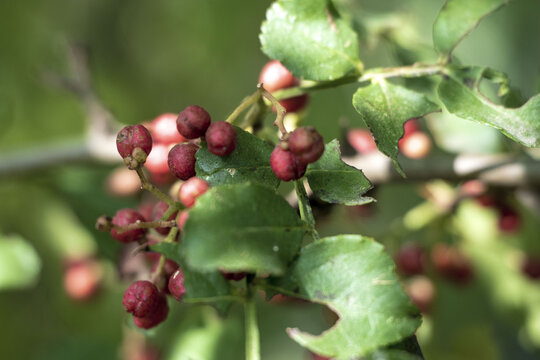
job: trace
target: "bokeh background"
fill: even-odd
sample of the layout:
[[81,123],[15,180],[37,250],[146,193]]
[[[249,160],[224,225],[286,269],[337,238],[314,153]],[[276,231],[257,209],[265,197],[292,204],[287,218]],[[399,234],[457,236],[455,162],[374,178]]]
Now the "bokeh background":
[[[242,311],[233,307],[230,319],[222,320],[210,306],[173,306],[168,321],[144,339],[142,333],[130,328],[120,302],[126,285],[116,272],[121,247],[107,235],[94,231],[95,218],[123,207],[137,207],[141,196],[117,197],[106,190],[106,179],[121,159],[93,158],[83,149],[96,114],[90,111],[88,98],[63,83],[62,79],[77,79],[77,61],[72,49],[85,50],[89,80],[85,95],[91,94],[119,123],[132,124],[148,121],[165,112],[178,112],[192,103],[204,106],[216,120],[225,118],[243,98],[254,91],[260,69],[268,59],[260,50],[258,32],[270,1],[88,0],[0,1],[0,359],[120,359],[132,343],[143,343],[159,350],[163,359],[188,359],[191,352],[203,359],[238,359],[243,356]],[[518,234],[502,235],[495,230],[495,212],[468,203],[447,223],[401,234],[390,233],[388,224],[400,222],[404,214],[423,201],[414,183],[380,185],[374,195],[379,200],[370,216],[338,206],[321,211],[319,227],[322,235],[355,232],[384,240],[391,253],[403,242],[414,241],[429,246],[438,241],[455,241],[461,244],[474,263],[476,278],[465,286],[458,286],[433,275],[437,295],[417,336],[428,359],[536,359],[540,354],[540,284],[525,278],[517,269],[516,260],[524,252],[540,254],[538,216],[517,202],[524,223]],[[526,99],[539,91],[540,57],[540,2],[533,0],[520,0],[487,18],[456,50],[456,58],[463,64],[491,66],[507,73]],[[367,67],[400,65],[395,48],[372,32],[380,24],[391,24],[392,33],[428,60],[437,59],[431,48],[431,27],[443,0],[338,1],[353,9],[362,37],[362,57]],[[270,304],[260,301],[260,313],[263,359],[309,359],[309,353],[287,338],[285,327],[295,327],[319,333],[331,324],[333,316],[320,306],[293,302]],[[355,84],[313,94],[303,122],[317,126],[326,139],[342,137],[344,127],[364,127],[350,103]],[[101,267],[101,289],[91,300],[75,301],[66,294],[63,283],[65,270],[71,258],[94,255]],[[458,140],[458,145],[438,142],[442,152],[464,151],[490,152],[506,150],[506,140],[493,131],[466,124],[467,134],[442,128],[441,132]],[[473,133],[489,139],[479,146]],[[433,126],[433,137],[442,137]]]

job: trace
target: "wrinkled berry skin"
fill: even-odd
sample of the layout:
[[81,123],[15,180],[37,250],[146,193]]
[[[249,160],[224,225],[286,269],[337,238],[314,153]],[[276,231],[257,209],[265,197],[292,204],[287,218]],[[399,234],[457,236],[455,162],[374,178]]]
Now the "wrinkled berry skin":
[[197,177],[192,177],[182,184],[179,191],[178,195],[181,202],[188,208],[192,207],[195,203],[196,199],[207,191],[210,185],[205,181]]
[[236,146],[237,137],[236,130],[232,125],[223,121],[215,122],[211,124],[206,132],[205,137],[208,146],[208,150],[215,155],[220,156],[226,156],[233,152]]
[[150,133],[144,126],[139,124],[140,125],[132,125],[124,127],[118,134],[116,141],[117,149],[122,158],[125,158],[132,155],[133,150],[136,148],[140,148],[148,155],[152,148],[152,137]]
[[144,329],[149,329],[154,327],[158,325],[165,320],[169,311],[169,307],[165,295],[160,293],[158,296],[157,305],[154,311],[143,317],[134,317],[134,322],[137,327]]
[[309,126],[307,127],[301,127],[294,130],[290,135],[288,141],[289,150],[302,162],[306,164],[312,163],[318,160],[324,152],[324,141],[322,137],[314,127]]
[[[113,225],[118,226],[123,226],[135,223],[138,221],[144,222],[145,218],[141,214],[134,210],[130,209],[120,209],[115,215],[112,220]],[[120,232],[117,228],[113,228],[110,233],[113,238],[120,242],[125,243],[134,242],[140,240],[146,233],[146,229],[137,229]]]
[[159,292],[156,286],[151,281],[136,281],[130,285],[124,294],[122,303],[126,311],[138,317],[144,317],[149,315],[157,309],[159,301]]
[[306,164],[298,160],[296,156],[289,151],[281,149],[279,143],[274,149],[271,155],[270,160],[270,164],[273,171],[278,179],[285,181],[296,180],[300,178],[305,174],[306,168]]
[[[156,221],[160,220],[167,210],[168,210],[169,206],[168,204],[162,201],[159,201],[154,207],[152,213],[152,221]],[[163,235],[167,235],[171,229],[170,227],[159,227],[154,229],[159,233]],[[169,221],[174,220],[176,216],[178,213],[178,211],[176,211],[166,220]]]
[[182,270],[178,269],[169,279],[168,285],[168,289],[170,293],[177,301],[181,301],[182,298],[185,292],[184,281],[184,275]]
[[192,105],[183,110],[178,116],[176,123],[178,132],[184,137],[188,139],[193,139],[198,138],[204,135],[211,123],[211,118],[207,111],[201,107],[196,105]]
[[195,161],[196,163],[195,155],[198,149],[197,145],[190,143],[186,143],[182,144],[176,145],[169,151],[168,158],[168,163],[169,169],[172,174],[178,178],[182,180],[186,180],[194,176],[195,176]]

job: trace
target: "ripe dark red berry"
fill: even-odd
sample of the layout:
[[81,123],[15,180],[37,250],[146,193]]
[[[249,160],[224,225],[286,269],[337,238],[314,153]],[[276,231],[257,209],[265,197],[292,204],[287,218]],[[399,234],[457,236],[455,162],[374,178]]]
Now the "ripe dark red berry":
[[350,144],[358,153],[363,154],[367,154],[373,152],[377,150],[377,146],[371,134],[368,130],[362,129],[352,129],[347,132],[347,139]]
[[[162,201],[159,201],[154,207],[152,213],[152,219],[153,221],[157,221],[161,219],[161,218],[169,208],[168,204]],[[159,227],[154,229],[159,233],[163,235],[167,235],[169,232],[171,228],[169,227]],[[175,211],[167,220],[167,221],[174,220],[176,216],[178,213],[178,211]]]
[[122,303],[126,311],[138,317],[144,317],[149,315],[157,309],[159,301],[159,292],[156,286],[151,281],[136,281],[130,285],[124,294]]
[[224,156],[228,155],[233,152],[236,146],[236,142],[237,138],[236,129],[229,123],[222,121],[211,123],[206,132],[205,137],[208,146],[208,150],[212,153],[218,156]]
[[521,265],[521,270],[523,274],[524,274],[529,278],[533,280],[536,280],[540,278],[540,258],[537,257],[527,256],[523,261]]
[[460,284],[464,284],[471,280],[473,276],[473,270],[468,260],[463,253],[456,248],[445,245],[446,244],[439,243],[432,249],[431,256],[435,269],[444,277],[451,281]]
[[398,270],[402,273],[407,276],[417,275],[423,273],[425,268],[425,251],[419,246],[415,244],[409,244],[400,248],[397,254],[395,259]]
[[140,125],[132,125],[124,127],[118,134],[116,139],[117,149],[122,158],[125,158],[132,155],[134,148],[141,148],[147,156],[152,150],[152,137],[150,133],[144,126],[139,124]]
[[197,145],[190,143],[186,143],[182,144],[176,145],[169,151],[168,158],[168,165],[171,173],[179,179],[186,180],[194,176],[195,176],[195,164],[196,160],[195,155],[198,149]]
[[228,280],[239,281],[246,277],[247,273],[245,272],[230,272],[220,271],[223,276]]
[[271,155],[270,162],[271,167],[277,178],[283,181],[287,181],[294,180],[301,178],[305,174],[306,168],[306,164],[298,160],[294,154],[287,150],[283,150],[278,143],[274,149]]
[[188,139],[193,139],[198,138],[204,135],[210,125],[211,122],[211,118],[207,111],[200,106],[192,105],[183,110],[178,116],[176,123],[178,132],[183,136]]
[[[134,210],[130,209],[120,209],[115,215],[112,220],[113,225],[118,226],[124,226],[135,223],[139,221],[144,223],[145,219],[141,214]],[[114,227],[111,231],[111,236],[118,241],[125,243],[137,241],[141,239],[145,234],[147,229],[136,229],[125,231],[121,231]]]
[[186,142],[188,140],[180,134],[177,129],[177,121],[178,115],[171,113],[166,113],[157,117],[152,121],[151,126],[151,130],[153,138],[155,142],[160,143],[166,145],[174,144]]
[[290,152],[294,154],[298,159],[300,161],[306,164],[312,163],[318,160],[324,152],[324,141],[322,137],[314,127],[309,126],[307,127],[301,127],[294,130],[289,136],[288,141],[288,145]]
[[134,317],[134,322],[137,327],[145,329],[148,329],[156,326],[165,320],[167,316],[169,311],[169,307],[165,295],[160,293],[158,297],[157,305],[154,311],[150,313],[144,317]]
[[181,202],[188,208],[193,206],[197,198],[206,192],[210,185],[205,181],[197,177],[192,177],[182,184],[180,187],[178,195]]
[[499,209],[498,227],[500,231],[507,233],[512,233],[517,231],[520,227],[521,223],[521,219],[519,214],[511,207],[507,205],[502,205]]
[[168,289],[170,293],[177,301],[181,301],[182,298],[185,292],[184,281],[184,274],[182,270],[178,269],[169,279],[168,285]]

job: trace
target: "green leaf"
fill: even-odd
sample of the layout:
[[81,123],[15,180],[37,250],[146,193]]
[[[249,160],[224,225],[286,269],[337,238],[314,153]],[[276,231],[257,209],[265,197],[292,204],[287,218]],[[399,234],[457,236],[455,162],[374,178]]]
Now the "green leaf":
[[408,119],[420,117],[432,112],[439,110],[439,106],[429,100],[424,95],[390,83],[382,79],[378,79],[367,87],[362,87],[357,90],[353,97],[353,105],[373,134],[376,140],[377,144],[379,150],[391,158],[399,171],[402,172],[397,162],[398,148],[398,142],[404,133],[403,125]]
[[280,60],[295,76],[307,79],[321,81],[338,79],[350,73],[360,73],[363,66],[358,57],[358,42],[357,35],[345,20],[338,14],[331,1],[327,0],[293,1],[289,0],[275,1],[268,10],[266,16],[266,21],[262,23],[260,38],[263,52],[272,58]]
[[245,183],[243,184],[228,185],[212,188],[199,198],[192,209],[184,227],[181,248],[184,252],[188,265],[196,269],[203,270],[221,269],[227,271],[245,271],[280,275],[284,273],[289,262],[299,250],[306,227],[295,211],[284,199],[269,188],[257,184]]
[[323,239],[307,246],[303,249],[292,271],[300,290],[300,295],[327,306],[337,313],[339,319],[333,327],[325,331],[320,335],[312,335],[295,328],[287,330],[289,335],[301,345],[317,353],[337,359],[349,359],[363,356],[381,347],[397,342],[413,333],[421,323],[416,310],[403,290],[394,271],[394,263],[384,251],[382,246],[371,239],[356,235],[342,235]]
[[[213,302],[211,298],[230,294],[230,287],[228,282],[219,271],[214,271],[202,272],[195,270],[188,266],[181,255],[179,243],[169,243],[161,242],[150,247],[152,251],[158,252],[173,260],[179,264],[184,274],[184,285],[186,292],[183,299],[201,300],[199,302]],[[216,306],[220,311],[224,311],[229,305],[230,301],[216,301]]]
[[502,106],[494,104],[481,94],[472,90],[460,81],[453,78],[448,78],[440,82],[438,93],[440,98],[449,112],[461,118],[481,123],[498,129],[504,134],[514,140],[528,147],[536,147],[540,146],[540,95],[535,96],[519,108],[506,108]]
[[477,26],[482,19],[509,2],[509,0],[448,0],[441,10],[433,26],[433,40],[436,48],[443,54],[450,55],[453,50],[462,39]]
[[249,181],[267,186],[275,189],[279,185],[279,181],[276,177],[270,166],[270,157],[273,147],[257,137],[235,126],[237,133],[237,142],[235,150],[229,155],[223,157],[215,155],[208,151],[206,143],[201,143],[201,148],[196,154],[196,172],[197,176],[209,182],[211,186],[248,182]]
[[309,165],[306,174],[309,184],[315,195],[324,201],[331,203],[336,203],[348,205],[361,205],[374,201],[369,197],[362,197],[363,194],[373,187],[362,171],[355,168],[344,163],[341,159],[340,145],[338,140],[334,140],[326,145],[325,151],[320,159],[316,162]]
[[402,350],[390,349],[386,350],[380,350],[373,353],[363,358],[365,360],[419,360],[423,359],[416,355],[414,355]]
[[18,236],[0,237],[0,290],[8,289],[25,288],[33,286],[37,282],[41,268],[41,260],[33,247],[25,240]]

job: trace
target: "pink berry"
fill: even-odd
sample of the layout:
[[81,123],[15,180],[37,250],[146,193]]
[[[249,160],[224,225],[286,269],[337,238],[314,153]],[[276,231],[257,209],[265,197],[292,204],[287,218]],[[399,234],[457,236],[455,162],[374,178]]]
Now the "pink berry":
[[192,177],[182,184],[179,190],[179,198],[182,203],[188,208],[193,206],[197,198],[206,192],[210,185],[205,181],[197,177]]
[[318,160],[324,152],[324,141],[322,137],[314,127],[309,126],[307,127],[301,127],[294,130],[290,135],[288,139],[288,144],[290,152],[296,156],[298,160],[306,164],[312,163]]
[[[153,221],[157,221],[161,219],[161,218],[169,208],[168,204],[162,201],[159,201],[154,207],[152,213],[152,219]],[[159,227],[154,229],[159,233],[163,235],[167,235],[169,232],[171,228],[169,227]],[[167,221],[174,220],[178,212],[179,211],[175,211],[167,220]]]
[[136,281],[130,285],[124,294],[122,303],[126,311],[138,317],[144,317],[155,311],[159,302],[159,292],[156,286],[151,281]]
[[432,142],[428,135],[423,132],[418,131],[410,135],[401,139],[399,145],[399,149],[401,150],[402,154],[409,158],[416,159],[424,158],[430,153],[432,146]]
[[169,150],[169,146],[162,144],[156,144],[153,149],[153,150],[147,158],[145,164],[145,166],[153,177],[155,175],[169,174],[168,158]]
[[130,125],[125,127],[118,133],[116,141],[118,153],[124,158],[132,155],[133,150],[136,148],[141,148],[147,155],[151,152],[152,148],[152,137],[150,133],[144,126],[139,124],[140,125]]
[[347,132],[347,139],[350,144],[358,153],[363,154],[367,154],[373,152],[377,150],[377,146],[371,134],[368,130],[362,129],[352,129]]
[[184,276],[183,271],[179,268],[169,279],[168,285],[168,289],[170,293],[177,301],[181,301],[182,298],[185,292],[184,281]]
[[101,267],[99,263],[92,259],[82,259],[70,263],[64,273],[64,288],[69,297],[77,301],[84,301],[93,297],[98,290],[101,282]]
[[188,141],[177,131],[177,115],[172,113],[165,113],[155,118],[152,122],[152,134],[155,142],[167,145],[181,143]]
[[306,164],[298,160],[296,156],[289,151],[282,149],[278,143],[274,149],[271,155],[270,162],[271,167],[277,178],[284,181],[296,180],[300,178],[305,174],[306,168]]
[[186,210],[182,210],[184,211],[181,211],[177,218],[177,224],[181,231],[184,231],[184,226],[189,216],[189,212]]
[[435,295],[436,291],[435,287],[430,279],[425,276],[421,275],[413,278],[408,282],[405,288],[406,293],[408,294],[412,301],[418,308],[422,313],[429,313],[431,309]]
[[464,284],[470,281],[473,276],[473,270],[468,259],[465,256],[459,249],[440,243],[432,249],[431,256],[434,267],[442,276],[458,284]]
[[195,176],[195,164],[196,160],[195,155],[198,149],[197,145],[190,143],[185,143],[183,144],[176,145],[169,151],[168,158],[168,165],[171,173],[178,178],[185,180]]
[[206,110],[201,107],[194,105],[189,106],[185,109],[178,115],[176,123],[178,132],[184,137],[188,139],[194,139],[203,136],[210,125],[211,121],[210,116]]
[[420,128],[416,120],[417,119],[412,118],[405,122],[403,126],[404,128],[404,133],[402,137],[399,141],[399,145],[409,136],[420,130]]
[[154,327],[158,325],[165,320],[167,316],[169,311],[169,307],[165,295],[159,294],[158,298],[157,305],[154,311],[143,317],[134,317],[134,322],[136,326],[140,328],[147,329]]
[[[113,225],[118,226],[124,226],[135,223],[139,221],[144,223],[145,219],[141,214],[134,210],[130,209],[120,209],[115,215],[112,220]],[[118,241],[125,243],[139,241],[145,234],[147,229],[136,229],[125,231],[121,231],[114,227],[111,231],[111,236]]]
[[402,273],[407,276],[417,275],[423,273],[425,268],[425,253],[423,249],[419,246],[415,244],[409,244],[400,248],[397,254],[395,259],[397,266],[398,270]]
[[297,85],[298,81],[286,67],[282,65],[280,61],[276,60],[272,60],[264,65],[261,71],[259,78],[259,82],[263,83],[264,87],[267,91],[272,92]]
[[205,137],[208,146],[208,150],[212,153],[218,156],[224,156],[228,155],[233,152],[236,146],[237,137],[236,130],[232,125],[228,123],[223,121],[219,121],[211,124],[206,132]]

